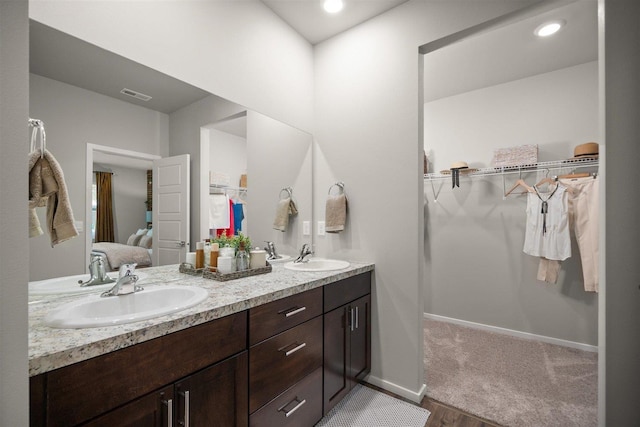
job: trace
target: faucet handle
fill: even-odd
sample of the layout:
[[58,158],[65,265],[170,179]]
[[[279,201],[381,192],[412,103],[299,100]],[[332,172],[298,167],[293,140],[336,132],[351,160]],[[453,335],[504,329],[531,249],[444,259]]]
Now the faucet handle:
[[119,269],[119,278],[132,275],[135,270],[137,263],[129,263],[127,264],[122,264]]

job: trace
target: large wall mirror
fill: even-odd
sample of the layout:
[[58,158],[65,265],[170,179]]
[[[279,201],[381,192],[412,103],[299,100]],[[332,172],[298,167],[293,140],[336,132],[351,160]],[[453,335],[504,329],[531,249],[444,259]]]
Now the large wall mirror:
[[[81,235],[52,248],[47,234],[30,239],[30,281],[85,273],[94,238],[92,211],[95,207],[93,170],[112,174],[115,243],[126,244],[130,236],[144,229],[153,229],[153,206],[149,204],[150,196],[149,170],[154,159],[190,154],[190,172],[189,247],[194,250],[196,242],[209,236],[211,227],[208,211],[212,196],[223,194],[244,206],[244,217],[240,230],[251,238],[253,246],[265,247],[265,241],[273,241],[281,254],[292,255],[305,243],[311,243],[311,236],[303,234],[303,223],[312,221],[312,136],[298,129],[110,52],[35,21],[30,20],[30,116],[42,120],[46,125],[47,147],[62,167],[77,226]],[[285,188],[290,188],[299,214],[291,216],[285,232],[272,228],[277,206]],[[38,208],[41,223],[45,223],[44,210]]]

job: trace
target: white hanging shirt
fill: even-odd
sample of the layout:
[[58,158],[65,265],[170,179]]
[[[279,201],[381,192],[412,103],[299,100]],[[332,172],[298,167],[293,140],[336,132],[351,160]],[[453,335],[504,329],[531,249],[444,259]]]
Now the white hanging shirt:
[[[527,221],[526,225],[524,246],[523,251],[527,254],[538,257],[561,261],[571,257],[571,246],[568,219],[568,197],[564,185],[558,184],[557,188],[549,192],[533,192],[528,194],[526,213]],[[546,202],[546,213],[543,213],[543,206]]]

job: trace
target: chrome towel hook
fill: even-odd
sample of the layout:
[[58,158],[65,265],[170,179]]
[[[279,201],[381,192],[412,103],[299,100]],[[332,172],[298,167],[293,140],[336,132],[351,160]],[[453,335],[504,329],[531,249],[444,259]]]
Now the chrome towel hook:
[[280,200],[283,200],[282,193],[285,192],[288,194],[285,194],[285,198],[292,198],[292,188],[290,187],[286,187],[280,190],[279,196]]
[[29,118],[28,122],[29,126],[33,128],[30,143],[30,152],[36,151],[36,141],[39,130],[40,132],[40,157],[43,158],[45,153],[46,145],[46,136],[44,122],[41,120]]
[[339,188],[339,192],[338,195],[343,194],[344,192],[344,186],[345,186],[344,182],[338,181],[329,187],[328,194],[331,195],[331,192],[333,188],[337,186]]

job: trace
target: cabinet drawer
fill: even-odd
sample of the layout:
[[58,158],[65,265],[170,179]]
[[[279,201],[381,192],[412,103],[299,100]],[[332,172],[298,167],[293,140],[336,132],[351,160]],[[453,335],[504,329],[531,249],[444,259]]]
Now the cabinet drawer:
[[274,301],[270,303],[250,309],[249,314],[249,335],[250,345],[254,345],[268,338],[293,327],[321,314],[322,314],[322,288],[317,288],[312,290]]
[[304,323],[277,335],[249,349],[249,406],[251,414],[285,390],[322,365],[323,331],[322,317],[317,317]]
[[312,426],[320,420],[322,416],[322,369],[318,368],[299,382],[250,416],[250,427],[270,427],[274,426],[283,427],[299,427]]
[[365,295],[370,293],[371,283],[371,272],[367,272],[324,286],[324,311],[325,313],[350,302]]

